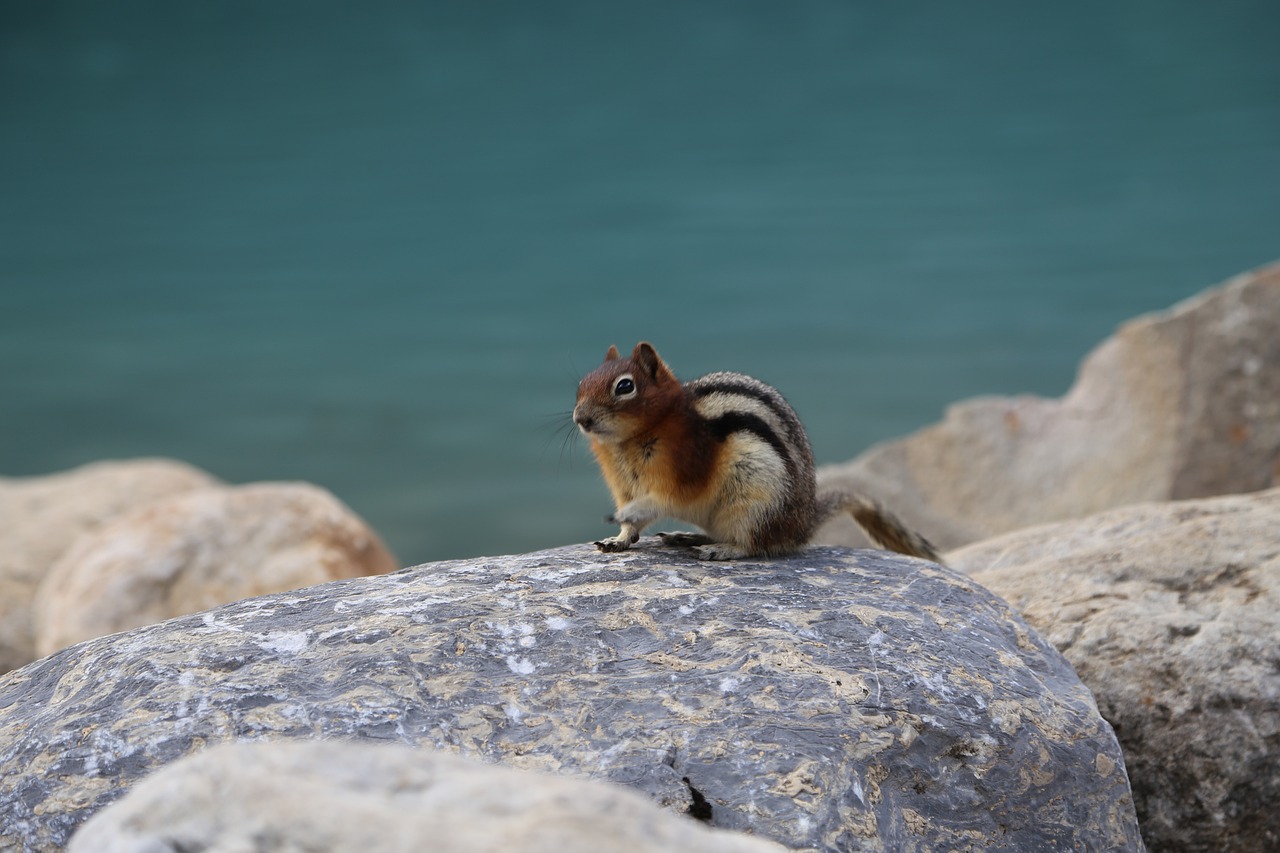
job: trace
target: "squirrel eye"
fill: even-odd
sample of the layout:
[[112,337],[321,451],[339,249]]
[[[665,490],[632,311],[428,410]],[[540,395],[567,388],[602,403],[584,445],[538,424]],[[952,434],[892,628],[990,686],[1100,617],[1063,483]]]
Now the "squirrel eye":
[[618,380],[615,386],[614,391],[615,396],[624,396],[634,393],[635,389],[635,384],[632,378],[628,376],[624,376]]

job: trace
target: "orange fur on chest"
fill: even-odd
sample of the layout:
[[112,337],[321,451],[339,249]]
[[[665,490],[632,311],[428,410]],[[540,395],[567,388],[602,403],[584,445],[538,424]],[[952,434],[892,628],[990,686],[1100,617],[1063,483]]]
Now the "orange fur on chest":
[[592,449],[600,464],[607,485],[619,506],[645,494],[676,505],[688,505],[698,503],[713,494],[714,480],[723,445],[691,427],[678,412],[670,417],[622,442],[612,443],[592,440]]

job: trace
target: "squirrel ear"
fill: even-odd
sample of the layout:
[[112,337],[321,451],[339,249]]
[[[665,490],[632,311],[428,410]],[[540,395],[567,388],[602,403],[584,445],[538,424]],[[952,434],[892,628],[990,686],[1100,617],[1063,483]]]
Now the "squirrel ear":
[[620,355],[616,345],[611,345],[605,356],[605,360],[606,362],[619,359]]
[[652,345],[647,342],[641,342],[636,345],[631,356],[631,360],[643,369],[650,379],[657,379],[660,373],[668,371],[664,363]]

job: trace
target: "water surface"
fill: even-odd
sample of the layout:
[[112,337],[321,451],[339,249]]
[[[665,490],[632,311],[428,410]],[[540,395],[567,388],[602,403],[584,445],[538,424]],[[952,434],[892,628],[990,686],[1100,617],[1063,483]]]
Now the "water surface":
[[27,476],[109,457],[167,454],[231,480],[305,479],[327,486],[381,531],[404,563],[577,542],[606,533],[607,498],[581,441],[561,445],[578,375],[596,364],[609,344],[652,340],[680,375],[734,368],[778,385],[807,421],[820,462],[833,462],[938,419],[948,403],[979,393],[1063,393],[1081,357],[1121,322],[1280,256],[1280,6],[1270,2],[1021,4],[711,3],[83,3],[21,1],[0,10],[0,474]]

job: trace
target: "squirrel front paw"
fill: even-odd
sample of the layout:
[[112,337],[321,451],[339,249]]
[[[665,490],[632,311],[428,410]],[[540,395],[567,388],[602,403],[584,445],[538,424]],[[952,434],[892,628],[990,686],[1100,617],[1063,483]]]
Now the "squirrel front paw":
[[639,539],[639,534],[634,534],[628,537],[620,535],[610,537],[594,542],[595,546],[602,552],[609,553],[621,552],[626,550]]
[[607,522],[625,526],[629,525],[642,529],[658,518],[662,514],[652,499],[646,496],[632,500],[619,507],[606,518]]

